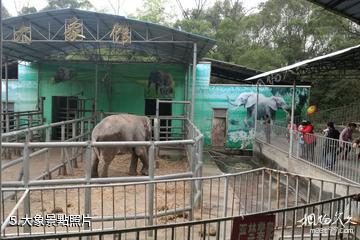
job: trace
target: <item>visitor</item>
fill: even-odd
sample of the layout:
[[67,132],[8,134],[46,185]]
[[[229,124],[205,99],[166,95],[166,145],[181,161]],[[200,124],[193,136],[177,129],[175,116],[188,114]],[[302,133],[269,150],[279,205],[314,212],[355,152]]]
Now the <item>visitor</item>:
[[335,164],[336,160],[336,151],[338,147],[338,145],[340,133],[335,127],[333,122],[327,122],[327,127],[324,131],[325,135],[325,146],[324,153],[325,165],[328,169],[332,170]]
[[303,125],[300,131],[302,134],[304,142],[305,158],[305,160],[308,160],[313,161],[314,155],[315,142],[316,138],[314,134],[313,133],[314,128],[310,121],[305,120],[305,121],[302,122],[302,126]]
[[360,159],[360,138],[356,138],[358,139],[355,139],[352,145],[353,150],[354,150],[357,157],[356,159],[359,161]]
[[300,153],[300,158],[305,158],[305,149],[304,140],[302,132],[303,127],[308,123],[306,122],[308,121],[304,120],[299,124],[298,129],[297,129],[300,134],[299,138],[298,139],[301,150]]
[[342,160],[347,160],[348,154],[351,150],[352,134],[355,129],[356,129],[357,125],[354,123],[349,123],[347,127],[343,129],[341,133],[339,138],[341,146],[340,149],[340,154],[342,151]]
[[296,141],[296,135],[297,127],[295,123],[292,124],[291,122],[291,118],[288,118],[288,123],[287,127],[288,131],[286,134],[287,141],[290,142],[290,138],[291,130],[293,130],[293,141]]
[[264,131],[265,133],[266,143],[269,143],[270,145],[270,130],[271,132],[270,128],[271,120],[269,115],[267,114],[266,114],[263,119],[264,120],[263,125],[264,123]]

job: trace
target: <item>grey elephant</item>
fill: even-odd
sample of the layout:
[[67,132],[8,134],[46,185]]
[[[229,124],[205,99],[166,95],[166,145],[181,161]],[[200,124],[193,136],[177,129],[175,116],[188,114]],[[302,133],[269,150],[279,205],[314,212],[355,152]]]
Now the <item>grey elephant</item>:
[[171,74],[169,73],[159,71],[155,71],[150,73],[148,81],[148,90],[149,92],[152,85],[153,87],[154,85],[156,94],[157,96],[160,92],[161,95],[169,95],[173,93],[173,80]]
[[[275,114],[278,109],[282,109],[288,113],[291,108],[287,105],[283,98],[275,96],[267,97],[259,93],[258,104],[258,113],[257,118],[258,120],[263,119],[267,114],[271,119],[272,121],[275,120]],[[244,120],[245,125],[249,128],[248,119],[250,118],[255,119],[256,112],[256,108],[257,94],[255,93],[241,93],[236,99],[235,101],[231,101],[228,96],[228,102],[232,105],[237,107],[244,106],[247,110],[247,116]]]
[[[105,118],[94,127],[92,134],[92,141],[149,141],[151,138],[151,123],[149,118],[145,116],[140,116],[128,114],[119,114],[117,115],[112,115]],[[119,151],[124,152],[131,152],[130,175],[137,175],[136,169],[139,157],[143,165],[141,172],[144,176],[148,174],[148,152],[147,154],[148,147],[142,146],[138,146],[136,147],[99,148],[94,147],[92,153],[92,177],[98,177],[98,165],[100,160],[104,162],[104,165],[102,173],[102,177],[107,177],[109,166],[115,156]]]

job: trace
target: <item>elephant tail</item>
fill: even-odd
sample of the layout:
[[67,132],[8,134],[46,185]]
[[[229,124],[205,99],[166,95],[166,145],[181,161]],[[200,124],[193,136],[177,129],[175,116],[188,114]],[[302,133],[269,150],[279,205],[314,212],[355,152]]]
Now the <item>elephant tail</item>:
[[229,96],[227,96],[227,100],[229,103],[230,104],[233,106],[238,107],[238,105],[234,103],[234,102],[230,100]]
[[[94,156],[92,156],[92,159],[96,160],[96,158],[99,162],[100,158],[100,152],[98,148],[96,147],[91,148],[93,149]],[[93,142],[98,140],[96,137],[92,139]]]

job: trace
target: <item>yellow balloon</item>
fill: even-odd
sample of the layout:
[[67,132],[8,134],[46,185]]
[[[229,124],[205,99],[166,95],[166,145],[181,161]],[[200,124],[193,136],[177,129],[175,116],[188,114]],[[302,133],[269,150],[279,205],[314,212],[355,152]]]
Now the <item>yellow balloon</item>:
[[307,114],[310,115],[316,112],[317,109],[315,105],[311,105],[313,106],[309,106],[307,110]]

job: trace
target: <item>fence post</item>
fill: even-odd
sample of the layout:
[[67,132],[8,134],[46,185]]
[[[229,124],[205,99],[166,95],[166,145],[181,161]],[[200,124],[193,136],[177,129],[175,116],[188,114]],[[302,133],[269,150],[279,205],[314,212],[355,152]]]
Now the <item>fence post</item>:
[[[66,175],[67,175],[67,173],[65,157],[64,147],[61,147],[61,155],[60,155],[62,163],[63,163],[63,167],[61,168],[59,168],[59,174]],[[65,124],[62,124],[61,127],[61,142],[64,142],[65,140]]]
[[[29,165],[29,158],[30,156],[28,144],[29,142],[29,132],[26,133],[26,138],[25,145],[23,151],[23,169],[22,167],[23,175],[23,180],[24,188],[28,188],[29,186],[29,176],[30,178],[29,170],[30,172]],[[24,209],[23,209],[25,218],[26,217],[30,217],[30,191],[26,196],[24,200]],[[26,225],[24,225],[24,232],[31,232],[30,226]]]
[[[84,133],[84,121],[82,120],[81,119],[80,128],[81,141],[84,141],[84,135],[83,137]],[[81,148],[81,162],[83,162],[83,154],[84,156],[83,152],[84,154],[83,148]]]
[[[190,214],[190,220],[191,222],[194,218],[194,213],[195,203],[196,191],[195,193],[196,188],[196,184],[195,180],[191,180],[191,184],[190,199],[190,209],[191,207]],[[196,177],[196,172],[195,174],[196,166],[195,164],[196,150],[194,143],[193,145],[190,145],[190,160],[192,175],[194,177]]]
[[[73,166],[76,168],[78,168],[78,166],[76,154],[76,147],[72,147],[71,152],[71,159],[69,160],[73,160]],[[73,122],[72,125],[72,135],[73,141],[77,141],[75,140],[77,133],[77,122]],[[70,164],[71,166],[71,163]]]
[[[159,141],[159,120],[160,119],[156,118],[154,120],[154,139],[155,141]],[[159,156],[159,147],[157,146],[155,150],[156,157],[157,156]]]
[[[48,148],[46,154],[46,169],[48,177],[48,179],[51,179],[50,166],[49,160],[50,158],[50,148]],[[51,128],[50,126],[46,128],[46,137],[45,141],[48,142],[52,141],[51,140]]]
[[[150,183],[148,189],[148,214],[148,226],[152,226],[153,225],[154,209],[154,183]],[[148,153],[149,159],[148,173],[149,175],[150,181],[152,181],[154,180],[154,176],[155,154],[155,147],[154,143],[152,143],[149,149],[149,155]],[[149,231],[148,234],[148,236],[152,237],[153,235],[153,231]]]
[[[90,142],[88,142],[86,146],[85,157],[85,175],[86,185],[89,186],[91,185],[91,174],[92,148]],[[91,215],[91,188],[89,187],[85,187],[84,192],[85,190],[84,196],[85,194],[84,203],[84,214],[88,217],[92,216]],[[89,230],[90,228],[90,226],[88,226],[84,225],[84,230]]]
[[[224,205],[223,213],[223,217],[227,217],[227,210],[228,206],[227,201],[228,201],[228,197],[229,183],[228,185],[229,176],[225,176],[225,180],[224,193],[224,202],[223,207]],[[224,221],[223,226],[223,239],[226,239],[226,221]]]
[[6,132],[9,132],[10,130],[10,122],[9,119],[10,121],[9,117],[9,113],[6,113]]
[[297,132],[295,132],[295,133],[297,137],[296,136],[297,142],[296,146],[297,144],[296,152],[296,157],[299,158],[300,153],[299,155],[300,149],[300,141],[301,133]]

